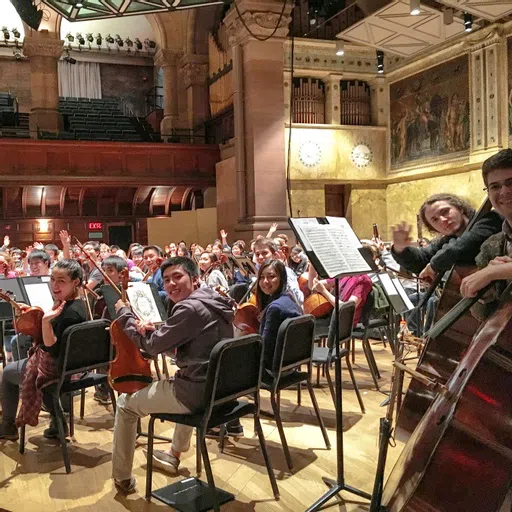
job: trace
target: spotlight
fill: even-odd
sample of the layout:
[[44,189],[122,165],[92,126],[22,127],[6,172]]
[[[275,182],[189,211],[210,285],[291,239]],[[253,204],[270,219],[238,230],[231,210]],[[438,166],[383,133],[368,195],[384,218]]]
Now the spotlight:
[[420,0],[410,0],[410,14],[415,16],[420,14],[421,10]]
[[89,34],[86,34],[86,38],[87,42],[92,43],[94,40],[94,38],[92,34],[91,33],[87,33]]
[[142,46],[143,47],[142,43],[139,38],[135,38],[135,40],[134,42],[137,50],[142,50]]
[[69,32],[66,36],[66,40],[70,43],[74,42],[74,36],[70,33]]
[[75,3],[75,7],[79,9],[83,7],[84,6],[82,2],[79,0]]
[[19,15],[22,20],[32,29],[37,31],[42,20],[43,12],[37,9],[33,4],[31,0],[11,0],[11,2],[15,8]]
[[336,55],[339,56],[343,56],[345,52],[344,46],[344,42],[342,41],[336,41]]
[[377,50],[376,55],[377,53],[377,65],[378,73],[380,74],[384,73],[384,52],[380,50]]
[[473,18],[472,14],[465,12],[464,13],[464,23],[465,31],[468,32],[472,32]]
[[85,40],[81,34],[82,33],[78,33],[77,32],[76,37],[79,43],[79,45],[85,45]]
[[124,46],[124,42],[119,35],[120,34],[116,34],[115,40],[116,44],[120,47],[122,47]]
[[17,28],[13,28],[11,31],[16,39],[20,38],[21,36],[21,35]]
[[8,41],[10,38],[10,34],[7,28],[8,27],[2,27],[3,36],[5,41]]
[[102,44],[103,39],[101,35],[101,34],[98,33],[96,37],[96,44],[99,46],[103,45]]
[[21,61],[23,57],[18,49],[14,50],[13,49],[13,54],[15,59],[19,61],[20,59]]
[[449,8],[447,8],[443,10],[443,19],[444,25],[451,25],[453,22],[454,17],[454,13],[453,9]]
[[112,44],[115,42],[113,37],[109,34],[108,34],[105,39],[107,43]]
[[128,48],[134,47],[133,46],[134,44],[129,37],[123,42],[125,42]]
[[68,49],[66,52],[66,56],[62,59],[72,65],[76,64],[77,60],[70,56]]

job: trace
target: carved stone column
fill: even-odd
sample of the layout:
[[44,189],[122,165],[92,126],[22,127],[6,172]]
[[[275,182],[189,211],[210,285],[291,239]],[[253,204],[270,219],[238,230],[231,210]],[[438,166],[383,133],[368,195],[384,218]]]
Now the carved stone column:
[[[288,5],[281,17],[283,3],[279,0],[266,0],[262,1],[240,0],[238,6],[242,20],[233,6],[226,16],[224,22],[233,52],[235,139],[236,196],[238,203],[238,218],[235,230],[240,238],[251,239],[257,234],[265,234],[272,222],[279,222],[279,232],[288,230],[287,219],[285,145],[284,129],[285,119],[283,77],[283,38],[287,35],[291,5]],[[224,226],[230,220],[218,218],[219,226]],[[266,40],[274,31],[274,35]]]
[[340,85],[341,75],[332,74],[323,79],[325,86],[325,124],[341,124],[341,110],[340,106],[341,96]]
[[161,122],[160,128],[162,136],[165,141],[171,133],[172,129],[177,127],[179,120],[178,95],[178,64],[181,54],[177,51],[165,49],[159,49],[155,55],[154,59],[155,65],[163,69],[163,76],[164,82],[163,89],[164,111],[164,116]]
[[58,110],[59,106],[58,73],[58,61],[63,51],[64,41],[42,37],[31,37],[27,36],[24,40],[23,47],[23,54],[30,58],[31,78],[31,87],[32,107],[29,120],[29,125],[32,138],[37,138],[38,131],[59,132],[63,127],[62,117]]
[[182,67],[184,82],[186,88],[187,94],[188,127],[192,129],[205,122],[209,114],[207,76],[208,78],[208,56],[202,55],[189,54],[184,57],[182,61]]

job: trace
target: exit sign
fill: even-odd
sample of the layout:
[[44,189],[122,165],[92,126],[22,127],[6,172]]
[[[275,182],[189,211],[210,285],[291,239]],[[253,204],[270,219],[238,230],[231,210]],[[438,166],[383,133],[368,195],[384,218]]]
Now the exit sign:
[[88,225],[88,229],[91,230],[95,230],[99,231],[103,229],[103,223],[101,222],[89,222]]

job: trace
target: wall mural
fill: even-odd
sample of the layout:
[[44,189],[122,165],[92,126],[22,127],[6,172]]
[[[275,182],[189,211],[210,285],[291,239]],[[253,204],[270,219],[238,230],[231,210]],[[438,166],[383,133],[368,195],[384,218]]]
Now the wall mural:
[[392,168],[398,168],[417,160],[425,160],[467,151],[470,146],[470,121],[468,60],[467,56],[463,56],[397,82],[390,84],[391,157]]

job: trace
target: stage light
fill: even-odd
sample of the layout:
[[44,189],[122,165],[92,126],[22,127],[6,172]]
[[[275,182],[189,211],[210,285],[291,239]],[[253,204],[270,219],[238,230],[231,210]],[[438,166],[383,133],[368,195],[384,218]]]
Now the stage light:
[[8,27],[3,27],[2,29],[4,40],[7,41],[10,39],[10,34],[7,28]]
[[79,9],[83,7],[84,6],[82,2],[79,0],[75,3],[75,7]]
[[125,42],[128,48],[129,48],[133,47],[133,43],[134,44],[132,40],[128,37],[124,42]]
[[116,44],[120,47],[123,47],[124,45],[124,43],[119,34],[116,34],[115,40]]
[[109,34],[108,34],[105,39],[108,42],[106,43],[113,44],[115,42],[113,37]]
[[152,49],[156,48],[156,43],[148,38],[146,38],[144,42],[145,46],[150,49]]
[[465,31],[468,32],[472,32],[473,18],[472,14],[465,12],[464,13],[464,23]]
[[420,14],[421,10],[420,0],[410,0],[410,14],[415,16]]
[[43,13],[42,10],[38,10],[33,4],[31,0],[11,0],[12,5],[14,6],[20,17],[30,28],[37,31],[42,20]]
[[14,28],[11,30],[15,38],[17,38],[17,39],[21,37],[21,35],[18,29],[16,28]]
[[384,74],[384,52],[380,50],[377,50],[377,65],[378,73],[382,74],[383,72]]
[[139,38],[135,38],[135,40],[134,42],[137,49],[138,50],[142,50],[143,46],[142,43]]
[[70,56],[69,51],[70,50],[66,50],[66,56],[62,59],[72,65],[76,64],[77,60]]
[[344,42],[342,41],[337,41],[336,44],[336,55],[339,56],[343,56],[345,52],[344,46]]
[[79,43],[79,45],[85,45],[85,40],[81,34],[82,33],[78,33],[77,32],[76,37]]
[[87,42],[92,43],[94,40],[94,38],[92,34],[91,33],[87,33],[89,34],[86,34],[86,38]]
[[96,37],[96,44],[99,46],[103,45],[102,44],[103,39],[101,35],[101,34],[98,33]]
[[74,42],[74,37],[71,33],[67,33],[65,37],[66,37],[66,40],[70,43]]

